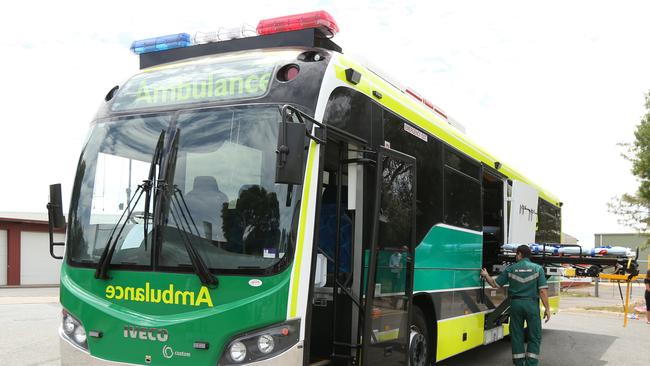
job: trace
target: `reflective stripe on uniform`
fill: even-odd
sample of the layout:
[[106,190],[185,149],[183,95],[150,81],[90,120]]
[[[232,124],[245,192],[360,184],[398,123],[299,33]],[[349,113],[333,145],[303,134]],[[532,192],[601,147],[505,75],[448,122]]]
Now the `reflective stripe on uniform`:
[[508,277],[517,281],[521,283],[526,283],[536,279],[539,277],[539,273],[536,273],[528,277],[524,278],[519,276],[512,273],[508,273]]
[[524,353],[519,353],[517,354],[513,354],[513,359],[521,359],[526,357],[526,354]]
[[542,285],[544,286],[539,286],[539,289],[548,289],[548,285]]
[[539,359],[539,355],[532,353],[526,353],[526,357],[529,358]]

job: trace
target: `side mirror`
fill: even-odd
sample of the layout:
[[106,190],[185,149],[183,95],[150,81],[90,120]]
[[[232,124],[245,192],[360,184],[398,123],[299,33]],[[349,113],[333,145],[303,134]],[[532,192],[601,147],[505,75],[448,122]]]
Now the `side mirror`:
[[321,253],[317,254],[315,274],[314,277],[314,287],[321,288],[325,286],[327,281],[327,258]]
[[48,219],[52,224],[54,228],[61,228],[65,227],[65,218],[63,214],[62,205],[61,184],[53,184],[49,186],[50,190],[50,200],[47,206],[48,210]]
[[275,183],[282,183],[299,185],[303,183],[303,166],[305,147],[305,142],[306,132],[305,125],[301,123],[295,123],[283,121],[279,123],[279,129],[277,149]]
[[59,184],[54,184],[50,186],[50,197],[47,205],[48,215],[48,223],[50,247],[50,255],[55,259],[62,259],[63,257],[54,254],[54,246],[63,246],[66,244],[61,242],[55,243],[54,240],[54,228],[60,229],[65,227],[65,218],[63,214],[62,206],[61,185]]

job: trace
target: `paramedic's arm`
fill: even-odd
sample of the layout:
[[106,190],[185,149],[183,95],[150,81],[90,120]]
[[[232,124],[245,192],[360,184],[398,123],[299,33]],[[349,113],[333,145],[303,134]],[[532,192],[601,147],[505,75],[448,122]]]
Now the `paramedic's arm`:
[[543,269],[540,269],[539,275],[537,283],[539,291],[539,295],[545,309],[544,312],[544,316],[545,322],[549,322],[551,315],[550,308],[548,298],[548,287],[545,274]]
[[484,267],[481,271],[481,276],[485,279],[488,284],[494,288],[502,287],[507,279],[506,271],[502,272],[499,276],[496,281],[491,277],[485,268]]
[[548,301],[547,288],[545,288],[539,290],[539,294],[545,309],[544,314],[545,323],[549,321],[551,316],[549,303]]

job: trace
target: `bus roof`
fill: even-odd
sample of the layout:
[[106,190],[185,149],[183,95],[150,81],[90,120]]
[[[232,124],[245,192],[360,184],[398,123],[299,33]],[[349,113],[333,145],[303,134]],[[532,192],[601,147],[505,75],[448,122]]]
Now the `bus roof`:
[[[472,141],[467,135],[451,125],[441,114],[410,96],[406,91],[400,89],[377,74],[346,55],[337,54],[335,68],[337,78],[342,80],[352,87],[362,92],[389,109],[470,156],[493,168],[510,179],[519,180],[534,187],[542,198],[557,206],[561,206],[559,199],[551,193],[535,183],[513,168],[505,164]],[[345,71],[351,68],[363,75],[357,84],[347,82]],[[381,98],[377,98],[372,91],[380,92]]]

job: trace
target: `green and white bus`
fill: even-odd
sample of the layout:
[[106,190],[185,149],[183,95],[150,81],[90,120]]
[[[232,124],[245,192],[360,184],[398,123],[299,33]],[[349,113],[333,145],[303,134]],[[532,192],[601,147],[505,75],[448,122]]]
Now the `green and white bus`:
[[[560,201],[474,144],[444,112],[425,99],[350,58],[331,39],[339,30],[332,16],[322,11],[261,21],[254,36],[219,40],[223,35],[205,34],[192,40],[187,33],[134,42],[132,49],[140,56],[141,71],[109,92],[92,123],[78,163],[66,224],[61,211],[60,185],[50,186],[50,227],[67,227],[59,297],[63,310],[60,332],[62,365],[425,365],[495,341],[508,334],[505,290],[485,289],[478,274],[483,266],[496,273],[506,261],[500,247],[505,243],[560,242]],[[550,285],[551,305],[558,308],[558,281]]]

